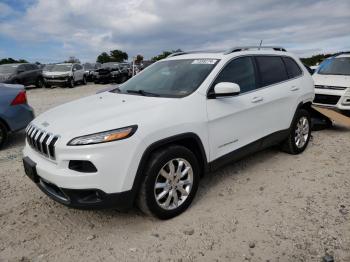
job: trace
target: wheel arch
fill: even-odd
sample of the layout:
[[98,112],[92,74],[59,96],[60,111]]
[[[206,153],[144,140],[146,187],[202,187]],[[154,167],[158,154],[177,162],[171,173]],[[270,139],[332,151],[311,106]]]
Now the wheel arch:
[[179,145],[183,146],[187,148],[193,152],[197,158],[201,169],[200,176],[202,176],[209,171],[208,164],[206,154],[203,144],[199,136],[194,133],[188,132],[190,133],[185,133],[169,137],[155,142],[147,147],[143,154],[139,163],[133,184],[132,188],[132,192],[133,202],[135,201],[137,195],[144,177],[142,172],[146,165],[153,152],[162,148],[172,145]]
[[8,124],[3,118],[3,117],[0,116],[0,121],[3,125],[4,123],[4,125],[7,129],[8,132],[12,131],[11,130],[10,126]]

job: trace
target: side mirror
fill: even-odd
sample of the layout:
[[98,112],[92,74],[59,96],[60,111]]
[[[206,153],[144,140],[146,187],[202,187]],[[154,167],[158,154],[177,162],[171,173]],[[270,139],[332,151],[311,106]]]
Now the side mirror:
[[213,97],[221,97],[234,96],[239,94],[240,92],[240,88],[238,84],[230,82],[220,82],[214,86],[214,92],[210,95]]
[[72,70],[73,72],[77,70],[78,69],[74,68]]

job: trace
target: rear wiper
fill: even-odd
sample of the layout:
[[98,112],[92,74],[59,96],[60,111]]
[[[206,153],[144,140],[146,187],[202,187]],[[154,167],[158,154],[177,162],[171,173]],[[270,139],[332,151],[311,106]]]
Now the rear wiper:
[[141,89],[139,90],[126,90],[127,93],[131,93],[138,94],[144,96],[153,96],[158,97],[161,95],[145,91]]

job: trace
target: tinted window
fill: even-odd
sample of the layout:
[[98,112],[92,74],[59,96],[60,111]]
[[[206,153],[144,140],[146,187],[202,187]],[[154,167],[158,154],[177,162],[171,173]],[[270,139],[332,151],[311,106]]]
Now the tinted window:
[[81,70],[82,68],[82,66],[77,64],[76,66],[77,70]]
[[32,68],[32,70],[38,70],[39,69],[38,65],[34,64],[31,64]]
[[289,78],[294,78],[301,75],[302,73],[302,71],[295,61],[291,58],[287,57],[284,57],[282,58],[285,64],[286,68]]
[[215,81],[214,85],[220,82],[231,82],[235,83],[239,85],[242,93],[250,91],[256,89],[257,85],[256,84],[254,64],[251,57],[243,57],[241,58],[235,59],[228,64],[221,72]]
[[266,86],[287,80],[288,78],[286,70],[283,62],[281,58],[282,57],[274,56],[257,56],[256,59],[259,69],[260,74],[261,86]]
[[325,60],[320,66],[320,68],[318,72],[318,74],[332,75],[350,75],[350,58],[348,57],[337,57],[339,58],[334,58]]

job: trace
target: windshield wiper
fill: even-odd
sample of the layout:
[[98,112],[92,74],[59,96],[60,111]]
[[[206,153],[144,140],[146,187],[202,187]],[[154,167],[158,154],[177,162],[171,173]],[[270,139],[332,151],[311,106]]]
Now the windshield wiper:
[[141,89],[139,90],[126,90],[127,93],[140,94],[138,95],[147,96],[153,96],[158,97],[161,95],[145,91]]

